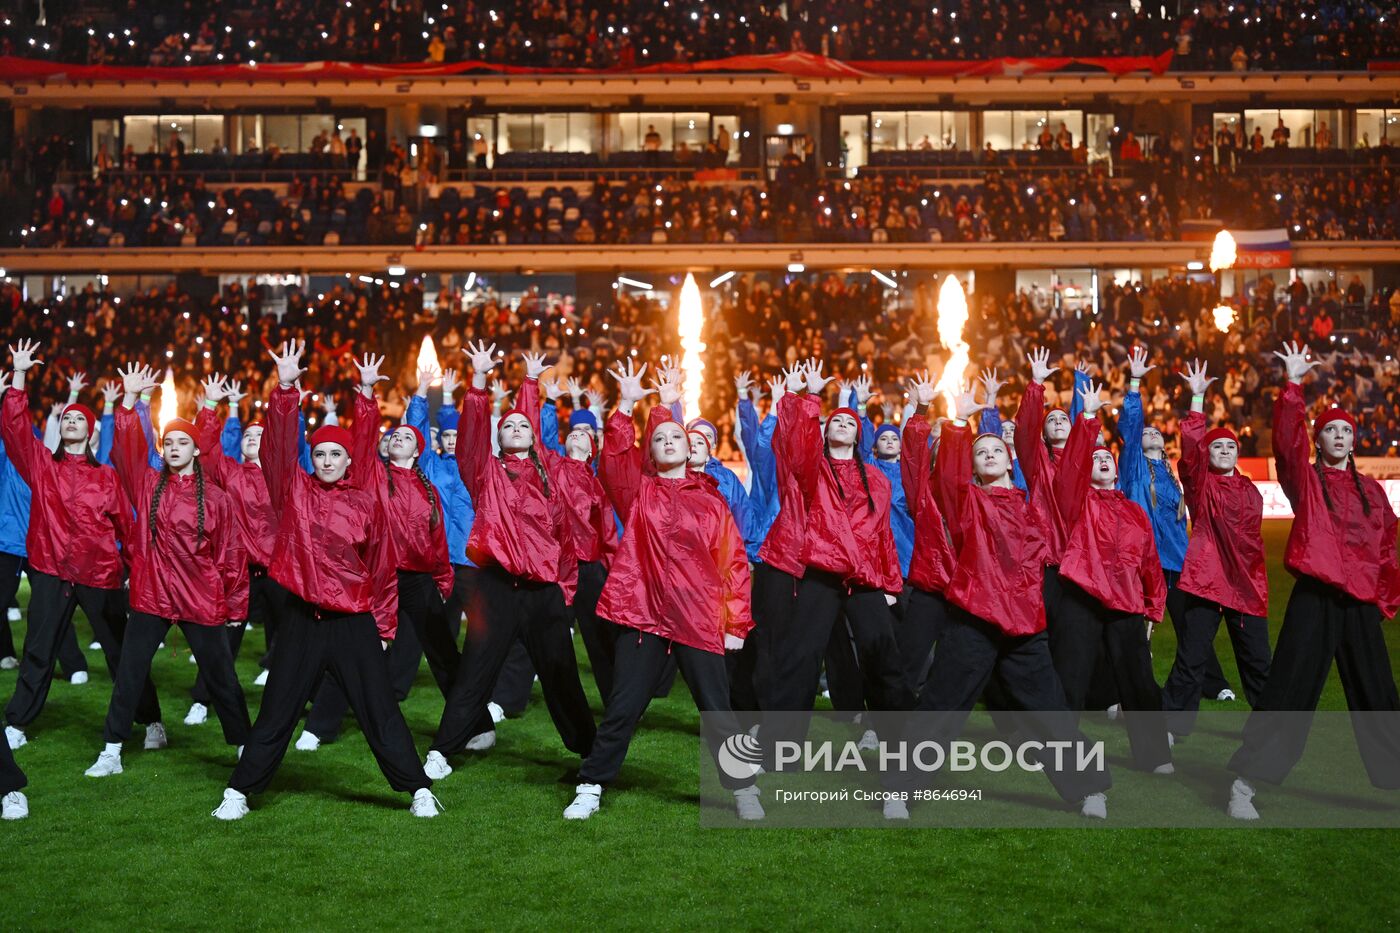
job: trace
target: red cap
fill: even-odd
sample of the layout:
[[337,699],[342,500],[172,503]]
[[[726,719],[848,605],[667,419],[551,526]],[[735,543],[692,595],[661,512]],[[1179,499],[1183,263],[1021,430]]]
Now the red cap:
[[1091,455],[1100,451],[1108,453],[1116,465],[1117,461],[1116,456],[1110,448],[1102,444],[1098,444],[1092,450]]
[[310,448],[314,449],[321,444],[336,444],[342,446],[348,453],[353,445],[351,433],[338,425],[323,425],[313,432],[309,439]]
[[1051,414],[1058,412],[1065,414],[1068,418],[1069,412],[1061,406],[1054,406],[1048,409],[1047,409],[1043,417],[1043,422],[1049,418]]
[[418,447],[418,454],[423,454],[427,452],[427,446],[424,438],[421,432],[411,424],[401,423],[393,430],[404,429],[411,431],[416,440]]
[[499,421],[504,423],[505,419],[513,415],[519,415],[529,420],[528,414],[523,410],[517,407],[513,407],[502,412]]
[[1205,434],[1203,441],[1204,446],[1208,448],[1214,441],[1221,440],[1228,440],[1234,442],[1238,445],[1238,437],[1230,428],[1222,426],[1213,429]]
[[93,410],[81,403],[74,402],[67,405],[63,411],[63,415],[73,412],[77,412],[84,416],[88,423],[90,431],[98,422]]
[[171,433],[185,433],[193,440],[198,437],[196,426],[187,420],[180,418],[174,418],[162,426],[161,436],[162,440]]
[[859,427],[860,421],[860,416],[854,409],[847,407],[841,407],[832,411],[827,418],[828,422],[837,416],[842,415],[846,415],[854,419]]
[[705,433],[697,429],[691,429],[687,431],[687,435],[690,436],[697,437],[704,441],[707,453],[711,453],[709,439]]
[[1313,434],[1315,442],[1324,427],[1332,421],[1343,421],[1350,425],[1354,433],[1357,426],[1355,418],[1345,410],[1337,407],[1333,407],[1324,412],[1313,421]]

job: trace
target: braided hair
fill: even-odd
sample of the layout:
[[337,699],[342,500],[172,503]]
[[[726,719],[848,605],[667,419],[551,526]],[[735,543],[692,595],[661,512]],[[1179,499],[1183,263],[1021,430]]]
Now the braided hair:
[[[434,526],[438,520],[438,502],[436,490],[426,475],[418,464],[418,459],[414,458],[413,466],[409,468],[421,484],[428,502],[430,511],[429,527]],[[392,498],[395,494],[394,469],[387,461],[385,465],[389,494]]]
[[[1187,516],[1187,509],[1183,490],[1177,477],[1163,459],[1163,463],[1165,471],[1178,492],[1178,497],[1177,519],[1184,520]],[[1155,472],[1152,468],[1150,459],[1148,463],[1149,497],[1151,505],[1155,512],[1157,505],[1157,497],[1155,479]]]
[[[875,508],[864,461],[857,454],[853,456],[858,466],[869,510],[873,512]],[[844,503],[846,499],[845,493],[837,473],[834,459],[831,454],[829,444],[824,438],[823,443],[823,453],[835,479],[838,492]]]
[[548,475],[541,461],[533,444],[528,449],[528,457],[538,474],[543,488],[544,495],[546,499],[550,498],[550,489]]
[[[1371,505],[1363,489],[1360,476],[1355,466],[1354,453],[1349,453],[1347,459],[1347,469],[1352,479],[1364,515],[1370,516]],[[1329,512],[1333,512],[1333,505],[1325,479],[1323,459],[1319,450],[1318,456],[1314,459],[1314,469],[1317,475],[1324,499]]]
[[[196,492],[196,544],[204,538],[205,526],[205,486],[202,468],[197,459],[193,463]],[[171,474],[168,464],[162,467],[153,493],[149,513],[149,528],[152,542],[158,538],[158,526],[157,515],[159,506]]]

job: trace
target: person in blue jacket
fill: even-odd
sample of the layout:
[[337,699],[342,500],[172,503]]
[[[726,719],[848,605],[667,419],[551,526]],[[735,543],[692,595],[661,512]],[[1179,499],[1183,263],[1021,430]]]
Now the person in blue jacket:
[[[1118,426],[1123,443],[1119,466],[1119,487],[1127,497],[1138,504],[1150,519],[1168,593],[1167,607],[1174,621],[1183,617],[1186,599],[1177,587],[1188,545],[1187,510],[1180,484],[1164,454],[1165,442],[1158,427],[1146,425],[1140,386],[1141,379],[1155,366],[1148,365],[1148,350],[1139,346],[1132,349],[1129,362],[1130,382],[1124,400]],[[1235,699],[1213,647],[1205,671],[1203,694],[1220,700]]]
[[[991,434],[1002,437],[1011,456],[1013,481],[1016,488],[1024,492],[1028,491],[1024,475],[1016,458],[1014,440],[1015,422],[1003,420],[997,407],[993,401],[984,409],[979,418],[979,431],[984,434]],[[1005,383],[999,380],[995,369],[983,370],[979,381],[983,386],[987,399],[994,400]],[[1076,373],[1076,390],[1082,374]],[[1082,406],[1082,400],[1076,396],[1075,404]],[[1083,376],[1086,386],[1088,376]],[[1072,417],[1078,417],[1076,412]]]
[[[762,391],[753,384],[748,372],[736,376],[737,409],[735,436],[748,466],[748,490],[752,525],[747,534],[757,543],[749,557],[754,564],[762,564],[759,552],[777,516],[780,505],[777,487],[777,470],[772,441],[777,428],[776,405],[785,385],[780,377],[770,381],[774,403],[768,414],[760,419],[756,404],[762,397]],[[756,710],[760,708],[754,681],[763,630],[763,591],[761,583],[754,595],[754,627],[740,652],[726,654],[730,667],[731,707],[736,710]]]

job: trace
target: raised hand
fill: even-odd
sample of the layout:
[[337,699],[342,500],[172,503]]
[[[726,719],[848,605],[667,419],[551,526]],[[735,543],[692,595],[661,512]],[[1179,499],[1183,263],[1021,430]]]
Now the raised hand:
[[433,381],[437,379],[439,375],[439,371],[433,366],[419,366],[417,374],[418,382],[414,393],[420,397],[427,397],[428,391]]
[[1084,361],[1078,361],[1075,366],[1075,371],[1087,377],[1091,376],[1091,368],[1090,364]]
[[785,378],[781,377],[773,377],[768,380],[771,398],[772,398],[774,407],[787,391]]
[[[498,379],[492,379],[490,385],[490,391],[493,404],[497,406],[503,403],[505,399],[509,397],[510,393],[504,382]],[[476,376],[474,373],[474,381]]]
[[954,405],[955,419],[964,422],[970,422],[973,416],[989,406],[975,401],[975,389],[970,388],[954,397]]
[[1102,386],[1090,380],[1087,388],[1078,391],[1083,401],[1083,411],[1086,416],[1094,417],[1105,403],[1101,395]]
[[682,375],[679,370],[671,368],[663,368],[658,370],[660,381],[653,380],[652,388],[658,392],[661,403],[669,407],[681,399],[683,395],[683,388]]
[[851,387],[854,391],[856,396],[856,401],[858,405],[866,405],[872,394],[870,377],[862,375],[851,382]]
[[1204,396],[1210,384],[1217,380],[1213,377],[1207,377],[1207,365],[1198,360],[1193,363],[1187,363],[1185,374],[1177,374],[1187,382],[1193,396]]
[[[798,362],[790,369],[783,369],[783,381],[786,392],[795,393],[803,391],[806,387],[806,363]],[[777,400],[775,396],[775,405]]]
[[82,372],[76,372],[69,377],[69,384],[70,398],[76,399],[82,390],[90,384],[86,380],[86,373]]
[[564,393],[564,389],[559,380],[555,379],[548,382],[541,382],[540,385],[547,399],[551,401],[557,401]]
[[242,399],[246,397],[246,393],[242,390],[242,384],[240,380],[231,379],[226,382],[226,397],[231,409],[235,411]]
[[575,408],[579,407],[580,401],[584,394],[583,388],[576,377],[569,377],[567,381],[566,387]]
[[1304,343],[1284,343],[1282,352],[1275,351],[1274,355],[1283,361],[1289,382],[1300,384],[1310,371],[1315,367],[1321,365],[1320,361],[1308,359],[1310,352]]
[[605,397],[601,392],[593,389],[586,389],[583,394],[589,408],[603,408],[605,403]]
[[41,346],[37,340],[21,340],[15,345],[10,345],[9,349],[12,359],[13,367],[16,377],[37,365],[42,365],[43,361],[35,356]]
[[381,381],[388,381],[388,376],[382,375],[379,371],[385,360],[385,355],[376,356],[370,353],[366,353],[363,359],[355,362],[360,374],[360,384],[362,393],[368,395],[372,393],[373,386]]
[[751,374],[746,371],[740,373],[736,376],[734,381],[737,397],[741,400],[750,393],[753,386],[753,382]]
[[[121,394],[122,387],[119,382],[109,380],[102,385],[101,392],[106,407],[114,407]],[[1,381],[0,385],[4,385]]]
[[122,385],[127,401],[132,402],[143,392],[158,385],[154,372],[150,368],[133,362],[128,364],[126,370],[118,369],[118,374],[121,378]]
[[630,358],[618,363],[616,368],[608,373],[618,384],[622,403],[629,411],[636,402],[657,390],[644,388],[642,384],[642,379],[647,369],[646,362],[637,368],[635,362]]
[[989,406],[994,403],[1000,391],[1006,383],[998,379],[997,369],[993,368],[983,369],[979,379],[984,391],[984,396]]
[[805,369],[806,387],[811,394],[820,393],[833,379],[822,374],[823,362],[811,359]]
[[526,378],[533,379],[537,379],[550,367],[546,364],[544,354],[538,353],[522,352],[521,356],[525,364],[526,370]]
[[50,408],[49,417],[50,420],[57,421],[61,419],[68,404],[66,401],[60,400],[52,403]]
[[224,399],[228,393],[227,383],[222,375],[216,373],[202,380],[201,385],[205,401],[212,402],[216,404]]
[[442,379],[442,395],[444,402],[450,403],[456,391],[461,385],[460,374],[455,370],[444,370],[441,375]]
[[1148,356],[1148,348],[1141,346],[1134,346],[1131,351],[1129,362],[1130,376],[1132,380],[1140,380],[1148,372],[1157,367],[1147,364]]
[[294,387],[298,390],[298,407],[304,405],[306,399],[313,394],[310,390],[303,387],[300,378],[294,383]]
[[273,360],[276,367],[279,384],[282,388],[291,388],[306,370],[300,366],[300,360],[305,351],[305,341],[299,341],[292,339],[282,345],[280,354],[276,351],[269,351],[269,355]]
[[910,387],[911,397],[919,407],[925,407],[931,404],[937,395],[935,384],[928,371],[924,369],[923,373],[916,373],[910,381]]
[[1036,382],[1044,382],[1059,371],[1059,367],[1053,367],[1049,366],[1050,352],[1045,348],[1035,348],[1027,357],[1032,369],[1032,379]]
[[479,375],[483,377],[494,369],[497,363],[496,350],[496,344],[486,345],[485,340],[473,345],[468,343],[467,350],[467,355],[475,375]]

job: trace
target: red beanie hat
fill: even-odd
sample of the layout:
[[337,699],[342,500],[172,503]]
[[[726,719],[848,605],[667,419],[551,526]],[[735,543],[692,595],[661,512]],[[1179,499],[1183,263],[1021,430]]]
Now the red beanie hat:
[[854,409],[847,407],[841,407],[834,410],[829,414],[827,419],[828,423],[837,416],[842,415],[850,416],[856,423],[858,427],[860,423],[860,418],[858,414]]
[[309,439],[310,448],[314,449],[321,444],[336,444],[342,446],[348,453],[353,445],[351,433],[338,425],[323,425],[313,432]]
[[1313,421],[1313,431],[1314,441],[1316,441],[1324,427],[1330,422],[1340,420],[1350,425],[1354,433],[1357,426],[1356,419],[1348,412],[1336,406],[1324,412]]
[[1047,409],[1043,417],[1043,424],[1052,414],[1057,412],[1065,414],[1068,418],[1069,412],[1061,406],[1052,406],[1051,408]]
[[404,423],[400,423],[394,430],[402,428],[411,431],[416,440],[418,448],[418,454],[422,455],[429,452],[422,433],[417,428],[410,424]]
[[198,435],[196,427],[194,424],[184,419],[176,417],[172,419],[162,426],[161,435],[162,440],[171,433],[185,433],[193,440],[197,439]]
[[705,444],[707,452],[712,455],[709,439],[705,433],[697,429],[693,429],[687,430],[687,435],[700,438]]
[[1109,454],[1116,466],[1117,462],[1117,457],[1110,448],[1102,444],[1098,444],[1092,450],[1091,455],[1100,451],[1103,451]]
[[69,404],[64,408],[63,415],[66,415],[71,412],[77,412],[86,418],[90,431],[97,425],[98,421],[92,409],[81,403],[74,402]]
[[1228,440],[1234,442],[1238,445],[1238,437],[1230,428],[1222,426],[1213,429],[1204,436],[1203,442],[1204,446],[1208,448],[1215,440]]

